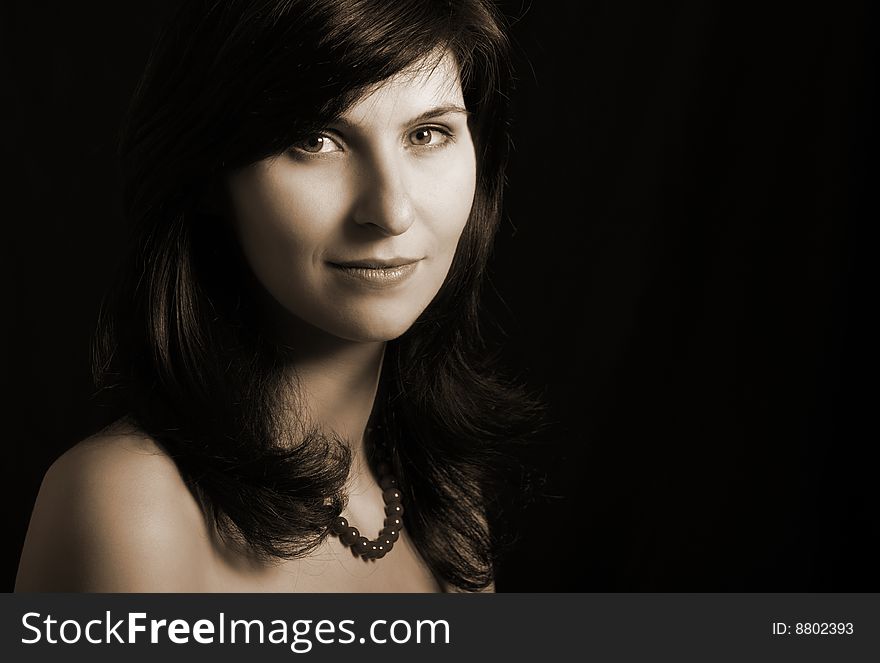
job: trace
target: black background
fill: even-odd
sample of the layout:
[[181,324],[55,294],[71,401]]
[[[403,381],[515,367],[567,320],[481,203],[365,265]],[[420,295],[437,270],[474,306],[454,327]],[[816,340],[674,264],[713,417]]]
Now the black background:
[[[489,306],[503,325],[509,365],[546,393],[553,423],[529,458],[548,474],[542,496],[521,514],[520,540],[498,575],[499,591],[880,591],[875,394],[874,266],[877,179],[876,12],[868,3],[792,4],[619,2],[580,3],[505,3],[517,49],[516,119],[505,223],[497,242]],[[4,168],[4,438],[5,535],[0,589],[11,590],[28,517],[43,473],[53,459],[103,421],[91,402],[88,349],[100,297],[125,238],[113,141],[166,2],[18,3],[5,3],[0,16]]]

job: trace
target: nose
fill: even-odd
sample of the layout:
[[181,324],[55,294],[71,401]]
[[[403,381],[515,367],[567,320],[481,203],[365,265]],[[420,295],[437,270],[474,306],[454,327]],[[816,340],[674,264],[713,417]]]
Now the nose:
[[412,196],[411,184],[404,160],[396,155],[373,155],[360,170],[361,189],[354,211],[354,221],[363,226],[374,226],[387,235],[394,236],[406,232],[415,220],[415,211]]

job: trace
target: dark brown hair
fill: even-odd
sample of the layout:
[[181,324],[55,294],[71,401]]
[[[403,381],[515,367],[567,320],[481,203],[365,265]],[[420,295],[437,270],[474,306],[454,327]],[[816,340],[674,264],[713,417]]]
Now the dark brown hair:
[[500,376],[480,334],[480,288],[499,218],[508,145],[507,100],[510,76],[507,40],[492,4],[482,0],[223,0],[191,0],[183,4],[157,42],[135,96],[121,140],[127,218],[133,223],[130,253],[101,313],[95,351],[95,373],[99,386],[173,457],[219,534],[268,559],[300,556],[317,546],[344,505],[343,489],[351,459],[347,445],[317,430],[307,430],[282,407],[285,350],[261,327],[254,302],[261,294],[224,219],[210,206],[226,173],[282,151],[345,111],[365,90],[441,49],[458,61],[477,154],[477,185],[474,203],[448,277],[434,301],[404,335],[388,344],[373,418],[377,439],[388,445],[406,505],[405,528],[436,575],[463,589],[483,589],[493,578],[493,537],[484,516],[488,499],[496,497],[507,446],[526,436],[538,406],[524,390]]

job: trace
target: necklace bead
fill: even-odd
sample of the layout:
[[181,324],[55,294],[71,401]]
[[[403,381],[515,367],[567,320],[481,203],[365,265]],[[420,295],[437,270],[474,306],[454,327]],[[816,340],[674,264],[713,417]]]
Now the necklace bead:
[[347,527],[343,532],[339,534],[339,538],[344,544],[349,546],[355,543],[359,538],[360,534],[357,528],[351,527]]
[[398,530],[402,528],[403,523],[401,518],[397,516],[387,516],[384,521],[384,528],[393,528]]
[[402,497],[400,491],[396,488],[390,488],[383,491],[383,498],[386,504],[390,504],[401,503]]
[[331,530],[338,535],[343,533],[350,526],[346,518],[340,516],[335,519],[331,524]]
[[384,538],[389,538],[392,544],[398,540],[399,536],[399,530],[398,528],[386,526],[382,529],[380,534]]
[[362,556],[368,554],[370,547],[370,541],[365,537],[359,536],[357,540],[353,543],[351,547],[355,550],[355,552]]

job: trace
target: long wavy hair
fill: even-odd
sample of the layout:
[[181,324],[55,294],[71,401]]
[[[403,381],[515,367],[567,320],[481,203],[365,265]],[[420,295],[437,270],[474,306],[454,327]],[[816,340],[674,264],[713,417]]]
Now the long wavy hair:
[[499,15],[488,0],[188,0],[164,27],[138,86],[120,140],[126,218],[132,223],[130,251],[101,310],[93,354],[97,387],[170,454],[218,536],[267,561],[302,556],[318,546],[345,505],[344,489],[351,463],[349,445],[325,431],[308,428],[288,399],[297,386],[284,368],[287,349],[265,330],[255,302],[266,294],[251,273],[222,210],[223,180],[229,172],[281,152],[343,113],[364,91],[436,52],[451,53],[457,60],[477,158],[477,184],[474,202],[447,279],[434,300],[405,334],[388,343],[367,445],[370,464],[375,467],[377,444],[387,449],[404,498],[406,530],[435,576],[464,590],[482,589],[493,580],[497,539],[485,515],[498,495],[509,444],[527,438],[540,406],[528,391],[500,374],[480,330],[480,289],[500,215],[505,163],[509,147],[507,103],[511,79],[508,45]]

